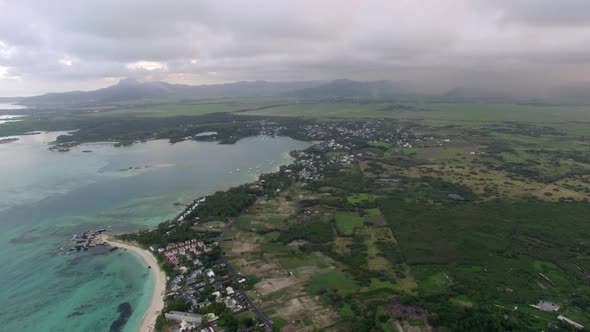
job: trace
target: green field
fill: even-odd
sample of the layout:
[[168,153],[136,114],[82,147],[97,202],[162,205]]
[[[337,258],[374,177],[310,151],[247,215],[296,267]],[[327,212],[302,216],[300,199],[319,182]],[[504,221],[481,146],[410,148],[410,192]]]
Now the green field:
[[342,272],[336,271],[332,271],[314,276],[307,285],[307,289],[312,293],[317,294],[323,291],[329,290],[336,291],[343,295],[345,295],[355,291],[358,289],[358,285],[354,281],[348,274]]
[[280,106],[259,110],[246,112],[243,114],[254,115],[288,116],[303,117],[344,117],[348,118],[377,117],[424,120],[443,121],[470,122],[505,121],[526,122],[561,122],[565,121],[580,122],[590,122],[589,106],[574,106],[570,105],[556,106],[532,105],[504,103],[447,103],[425,102],[413,102],[407,103],[414,109],[395,109],[396,103],[385,103],[381,102],[360,104],[343,102],[341,103],[305,103]]
[[338,103],[306,103],[285,105],[240,113],[246,115],[271,116],[306,118],[340,118],[351,119],[374,118],[388,118],[406,122],[416,122],[435,127],[456,126],[473,127],[481,127],[496,123],[517,122],[548,126],[562,130],[569,134],[590,135],[590,106],[562,105],[535,105],[504,103],[481,103],[465,102],[449,103],[427,102],[406,102],[411,108],[396,109],[397,103],[388,103],[380,102],[359,104],[346,102]]
[[115,116],[154,117],[194,116],[203,115],[211,113],[226,112],[232,112],[236,110],[242,109],[245,105],[230,103],[212,103],[208,104],[171,104],[151,105],[135,106],[127,108],[120,108],[110,111],[104,111],[92,114],[90,115],[96,117]]
[[371,198],[368,193],[356,193],[358,194],[354,194],[347,197],[347,201],[351,204],[355,205],[362,202],[367,201]]
[[354,233],[354,229],[362,225],[364,221],[364,219],[356,214],[344,212],[337,212],[335,216],[336,225],[338,230],[342,235],[346,235],[350,236]]

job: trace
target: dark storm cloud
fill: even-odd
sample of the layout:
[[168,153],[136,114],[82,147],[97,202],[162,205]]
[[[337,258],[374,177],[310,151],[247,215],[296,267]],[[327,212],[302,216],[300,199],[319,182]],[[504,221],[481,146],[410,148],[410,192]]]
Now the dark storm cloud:
[[180,0],[170,1],[142,0],[70,0],[56,1],[26,0],[14,1],[0,0],[0,95],[39,93],[46,90],[84,88],[110,84],[121,76],[189,83],[206,83],[258,79],[281,80],[330,79],[334,78],[412,80],[425,86],[462,84],[482,77],[482,73],[493,73],[494,79],[520,77],[537,77],[541,72],[546,79],[577,80],[587,77],[590,60],[590,26],[590,2],[579,0],[423,0],[312,0],[290,1],[243,0],[207,1]]

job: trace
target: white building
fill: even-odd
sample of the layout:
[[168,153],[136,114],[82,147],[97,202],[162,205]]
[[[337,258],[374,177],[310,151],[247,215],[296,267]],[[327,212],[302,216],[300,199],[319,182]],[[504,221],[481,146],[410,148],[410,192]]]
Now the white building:
[[185,322],[196,325],[201,325],[202,315],[192,313],[175,311],[171,311],[167,313],[165,313],[165,318],[179,322],[185,321]]

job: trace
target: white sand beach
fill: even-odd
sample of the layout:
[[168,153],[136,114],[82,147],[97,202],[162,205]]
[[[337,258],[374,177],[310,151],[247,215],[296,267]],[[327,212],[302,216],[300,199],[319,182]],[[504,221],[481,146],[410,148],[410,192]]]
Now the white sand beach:
[[154,286],[150,305],[143,317],[138,332],[153,332],[156,321],[157,317],[163,309],[164,305],[164,298],[166,287],[166,275],[160,268],[154,255],[148,251],[132,244],[118,241],[106,236],[105,239],[110,245],[128,250],[142,257],[142,258],[151,269],[154,276]]

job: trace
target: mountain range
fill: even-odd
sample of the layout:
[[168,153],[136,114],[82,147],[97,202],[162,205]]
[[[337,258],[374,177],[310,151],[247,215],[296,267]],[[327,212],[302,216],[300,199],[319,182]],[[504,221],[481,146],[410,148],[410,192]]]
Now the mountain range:
[[158,81],[142,82],[132,79],[123,79],[114,85],[93,91],[76,91],[60,93],[50,93],[38,96],[19,98],[19,104],[35,107],[79,106],[125,104],[183,101],[211,98],[240,97],[286,97],[304,100],[337,100],[354,99],[387,100],[420,96],[440,101],[486,101],[553,102],[582,104],[590,102],[590,85],[581,84],[550,89],[534,95],[519,96],[514,93],[476,86],[456,87],[441,95],[421,95],[418,88],[406,81],[357,81],[342,79],[331,81],[273,82],[263,81],[247,81],[232,83],[208,85],[194,85],[174,84]]
[[249,81],[223,84],[207,85],[194,85],[172,84],[164,82],[142,82],[132,79],[123,79],[116,84],[108,87],[92,91],[76,91],[60,93],[52,93],[19,99],[20,104],[31,106],[73,106],[155,102],[186,100],[192,100],[208,98],[239,97],[289,97],[305,99],[390,98],[398,96],[405,91],[400,83],[389,81],[379,81],[361,82],[349,80],[319,81],[289,82]]
[[116,84],[108,87],[92,91],[77,91],[58,93],[50,93],[38,96],[26,97],[20,100],[21,104],[30,106],[87,105],[134,103],[156,102],[210,98],[255,96],[276,96],[292,91],[312,87],[323,82],[278,82],[256,81],[209,85],[195,85],[173,84],[159,81],[147,82],[142,82],[132,79],[123,79]]

